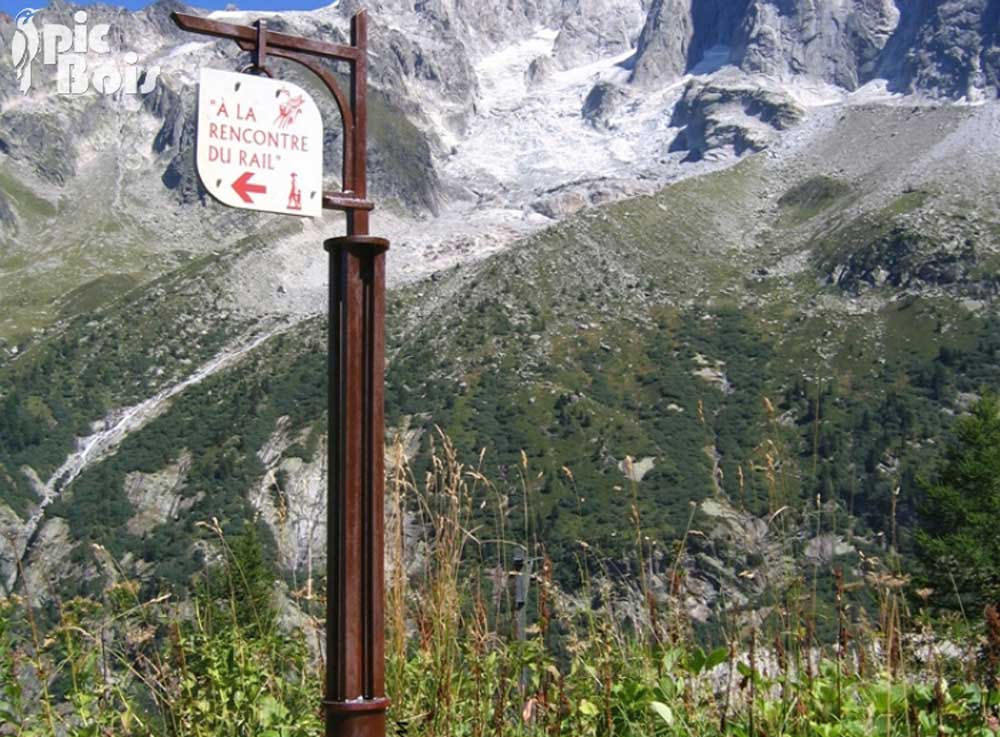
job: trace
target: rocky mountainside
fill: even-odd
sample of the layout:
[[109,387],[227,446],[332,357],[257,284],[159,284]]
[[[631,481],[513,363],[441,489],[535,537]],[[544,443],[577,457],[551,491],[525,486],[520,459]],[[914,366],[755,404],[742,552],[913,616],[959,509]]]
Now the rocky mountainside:
[[[512,507],[570,572],[575,544],[584,539],[626,566],[621,494],[636,494],[649,538],[666,552],[691,518],[705,536],[690,557],[691,607],[701,618],[725,587],[751,598],[756,567],[880,546],[896,486],[904,531],[917,497],[913,476],[934,455],[953,416],[984,386],[1000,384],[997,301],[1000,284],[1000,224],[992,206],[1000,189],[996,2],[716,2],[712,0],[372,3],[373,81],[370,152],[378,234],[393,238],[388,416],[411,452],[427,446],[437,424],[471,455],[484,446]],[[318,244],[340,221],[308,222],[226,210],[204,194],[193,169],[194,82],[198,65],[237,69],[246,59],[221,42],[183,36],[167,19],[177,4],[163,1],[135,14],[95,5],[90,17],[117,27],[115,54],[138,51],[141,65],[161,67],[155,90],[144,97],[56,96],[40,64],[30,95],[15,94],[7,50],[0,57],[0,571],[4,589],[24,587],[39,601],[65,591],[97,590],[117,574],[102,549],[151,586],[181,582],[214,553],[200,522],[216,516],[232,531],[258,516],[272,532],[276,559],[292,583],[322,564],[325,256]],[[267,15],[270,27],[342,40],[356,3],[343,0],[319,11]],[[789,551],[767,535],[774,502],[797,505],[818,495],[821,510]],[[529,516],[515,476],[523,448],[536,475]],[[329,126],[325,170],[336,173],[338,129]],[[76,9],[56,3],[39,16],[68,20]],[[257,15],[228,10],[215,16],[249,22]],[[306,87],[316,84],[292,69],[280,69]],[[0,38],[10,39],[11,22],[0,18]]]
[[[652,190],[668,181],[702,171],[680,162],[759,150],[812,109],[860,95],[886,98],[899,91],[949,100],[993,99],[997,92],[997,3],[984,1],[811,3],[609,0],[490,3],[402,2],[371,3],[373,23],[371,162],[373,189],[382,206],[377,226],[397,241],[396,279],[415,279],[447,264],[481,257],[584,206]],[[99,5],[89,9],[89,23],[110,22],[116,64],[129,52],[137,54],[139,68],[160,67],[155,90],[146,96],[54,95],[53,69],[35,60],[30,94],[17,94],[9,52],[0,55],[0,237],[4,245],[0,263],[0,340],[16,343],[83,305],[110,299],[182,264],[185,258],[232,245],[238,232],[292,229],[272,236],[283,261],[321,238],[307,225],[279,224],[272,218],[226,211],[207,198],[194,173],[194,81],[200,64],[233,69],[244,63],[231,45],[183,35],[167,17],[180,4],[164,0],[134,14]],[[341,1],[316,12],[269,15],[271,27],[342,40],[357,3]],[[324,158],[331,177],[337,170],[339,128],[330,124]],[[37,17],[71,24],[75,9],[59,0]],[[309,311],[321,308],[321,289],[292,289]],[[315,82],[284,65],[280,71],[316,91]],[[327,121],[337,121],[331,102],[319,93]],[[278,279],[297,285],[303,281],[296,267]],[[0,19],[0,39],[12,38],[12,21]],[[216,13],[250,23],[250,13]],[[269,298],[267,308],[287,310]]]
[[979,99],[984,96],[995,97],[1000,73],[1000,47],[997,39],[1000,5],[992,0],[925,2],[921,0],[854,0],[840,3],[807,1],[771,2],[764,0],[659,0],[653,3],[638,42],[633,80],[655,85],[661,83],[664,75],[675,77],[713,65],[732,64],[747,72],[775,76],[810,75],[851,91],[875,79],[884,79],[892,90],[951,98]]

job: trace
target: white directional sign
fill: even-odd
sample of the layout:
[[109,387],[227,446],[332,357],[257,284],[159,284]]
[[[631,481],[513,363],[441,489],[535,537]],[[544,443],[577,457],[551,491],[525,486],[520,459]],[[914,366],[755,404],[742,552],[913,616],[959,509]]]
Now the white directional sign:
[[319,109],[307,92],[291,83],[270,78],[203,68],[201,72],[198,98],[197,169],[204,188],[223,204],[239,208],[314,217],[322,213],[323,128]]

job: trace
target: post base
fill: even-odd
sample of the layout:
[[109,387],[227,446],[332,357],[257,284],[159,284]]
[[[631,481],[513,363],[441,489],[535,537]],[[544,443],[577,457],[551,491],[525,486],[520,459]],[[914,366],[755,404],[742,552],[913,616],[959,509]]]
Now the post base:
[[376,698],[343,702],[323,701],[326,720],[326,735],[336,735],[336,737],[380,737],[385,734],[385,713],[389,705],[389,698]]

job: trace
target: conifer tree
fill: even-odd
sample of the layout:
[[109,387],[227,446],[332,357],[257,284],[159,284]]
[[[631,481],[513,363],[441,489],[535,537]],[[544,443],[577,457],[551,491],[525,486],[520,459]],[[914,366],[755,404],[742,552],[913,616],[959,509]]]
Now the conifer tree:
[[276,579],[273,564],[269,560],[257,525],[249,521],[244,524],[243,532],[231,540],[225,567],[225,586],[228,591],[219,591],[221,580],[216,578],[216,596],[232,600],[225,605],[232,608],[236,623],[249,634],[264,635],[271,631],[276,618],[276,610],[274,602],[274,586]]
[[926,581],[936,592],[935,601],[948,608],[963,608],[969,616],[980,616],[985,605],[1000,603],[1000,398],[988,393],[970,409],[970,413],[956,423],[954,442],[947,452],[932,480],[922,482],[923,501],[920,507],[921,527],[915,535],[916,547]]

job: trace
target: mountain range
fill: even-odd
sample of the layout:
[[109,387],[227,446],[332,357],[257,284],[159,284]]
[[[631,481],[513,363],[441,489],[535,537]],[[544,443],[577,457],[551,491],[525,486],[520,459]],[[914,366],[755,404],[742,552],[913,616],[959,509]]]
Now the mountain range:
[[[470,459],[482,449],[522,535],[542,539],[569,587],[581,540],[627,570],[632,525],[621,510],[634,495],[658,584],[665,587],[674,543],[692,524],[699,532],[685,554],[691,613],[707,621],[718,598],[753,600],[764,575],[793,575],[804,559],[827,562],[891,544],[905,548],[919,498],[918,478],[944,443],[952,419],[985,388],[1000,385],[1000,241],[998,141],[1000,137],[1000,3],[992,0],[573,0],[495,3],[370,2],[372,54],[370,141],[374,233],[391,238],[387,430],[421,466],[440,427]],[[155,587],[182,584],[215,553],[200,522],[216,517],[233,533],[254,518],[267,529],[278,566],[292,583],[322,564],[324,535],[326,262],[320,242],[343,227],[334,215],[317,222],[227,210],[205,193],[194,170],[195,84],[199,65],[236,70],[247,60],[227,43],[183,35],[168,18],[180,3],[164,0],[137,12],[87,5],[89,21],[111,23],[115,57],[137,52],[140,66],[160,69],[155,89],[145,96],[55,95],[51,71],[36,60],[31,91],[19,94],[6,45],[0,62],[0,583],[40,601],[71,592],[95,592],[124,572]],[[212,16],[338,41],[359,4],[344,0],[316,11],[262,14],[220,10]],[[803,509],[793,548],[778,543],[769,522],[780,507]],[[279,72],[315,93],[327,121],[338,120],[315,80],[280,64]],[[333,187],[340,130],[326,131],[324,165]],[[70,23],[76,7],[55,1],[37,18]],[[12,20],[0,17],[0,39],[12,38]]]

